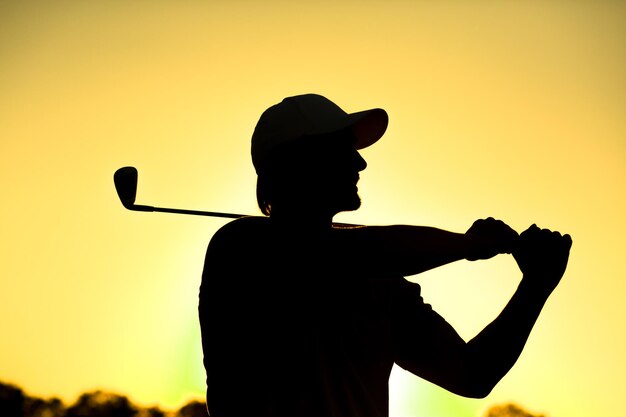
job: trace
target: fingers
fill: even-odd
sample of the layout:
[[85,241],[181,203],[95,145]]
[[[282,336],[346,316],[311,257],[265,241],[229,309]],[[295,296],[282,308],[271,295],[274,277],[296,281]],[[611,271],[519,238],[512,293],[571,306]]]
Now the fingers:
[[497,220],[492,217],[476,220],[465,234],[473,237],[474,243],[475,259],[488,259],[498,254],[507,253],[512,253],[518,245],[519,235],[516,231],[500,220]]
[[548,289],[548,294],[557,286],[566,269],[568,262],[570,249],[572,245],[572,239],[570,235],[547,229],[541,229],[535,223],[520,234],[519,244],[513,255],[525,277],[536,277],[531,279],[540,288]]
[[568,251],[570,249],[573,243],[573,241],[570,235],[568,234],[564,234],[566,235],[563,235],[564,242],[566,243]]
[[488,218],[476,220],[472,226],[472,228],[484,228],[488,230],[493,230],[505,232],[508,232],[509,234],[517,236],[519,234],[504,222],[502,220],[498,220],[492,217],[488,217]]
[[516,242],[519,236],[518,232],[513,229],[504,222],[500,220],[497,220],[491,217],[486,218],[488,219],[483,220],[486,226],[495,232],[497,232],[501,236],[506,239],[511,243]]
[[534,224],[520,234],[521,241],[528,244],[537,244],[541,242],[545,244],[550,244],[561,245],[568,250],[572,247],[572,237],[568,234],[563,235],[557,231],[552,231],[549,229],[541,229],[535,224]]

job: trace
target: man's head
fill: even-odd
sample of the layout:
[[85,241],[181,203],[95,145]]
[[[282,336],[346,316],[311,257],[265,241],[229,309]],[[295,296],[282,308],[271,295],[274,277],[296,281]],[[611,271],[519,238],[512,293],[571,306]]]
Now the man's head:
[[315,210],[334,211],[333,215],[340,211],[355,210],[360,204],[356,190],[358,172],[364,169],[366,164],[357,151],[374,143],[384,134],[388,123],[387,113],[380,108],[349,114],[321,95],[308,94],[287,98],[266,110],[257,124],[252,139],[252,160],[258,175],[257,190],[257,199],[262,212],[269,215],[272,209],[280,205]]

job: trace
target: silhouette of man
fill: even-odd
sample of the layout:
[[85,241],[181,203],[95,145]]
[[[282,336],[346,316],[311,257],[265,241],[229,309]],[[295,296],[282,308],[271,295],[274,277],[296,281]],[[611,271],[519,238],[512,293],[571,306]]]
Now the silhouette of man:
[[[252,159],[258,176],[257,195],[259,206],[265,217],[246,217],[228,223],[213,236],[207,251],[201,287],[199,309],[207,384],[207,406],[211,417],[388,417],[388,380],[393,364],[459,395],[480,398],[486,396],[515,363],[544,304],[566,269],[571,243],[570,236],[532,226],[520,235],[501,221],[490,218],[475,221],[466,233],[456,233],[430,227],[414,226],[336,227],[332,217],[340,212],[354,210],[361,206],[356,183],[367,164],[357,151],[374,143],[384,134],[388,122],[387,113],[380,108],[349,114],[321,95],[308,94],[287,98],[263,112],[252,137]],[[452,327],[421,298],[420,286],[403,278],[455,261],[487,259],[502,253],[512,253],[524,275],[517,290],[499,316],[470,341],[463,340]]]

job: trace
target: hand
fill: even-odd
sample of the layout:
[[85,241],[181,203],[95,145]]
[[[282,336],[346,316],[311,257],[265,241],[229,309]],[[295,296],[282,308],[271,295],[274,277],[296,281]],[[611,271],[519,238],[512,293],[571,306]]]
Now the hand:
[[476,220],[465,234],[469,241],[469,251],[466,259],[472,261],[483,259],[488,259],[498,254],[505,253],[511,253],[516,246],[518,242],[519,237],[518,233],[503,222],[490,217],[489,218]]
[[519,244],[513,254],[516,261],[526,280],[541,289],[551,292],[558,284],[565,271],[568,261],[570,249],[572,245],[572,239],[568,234],[562,235],[558,232],[540,228],[533,224],[525,231],[520,235]]

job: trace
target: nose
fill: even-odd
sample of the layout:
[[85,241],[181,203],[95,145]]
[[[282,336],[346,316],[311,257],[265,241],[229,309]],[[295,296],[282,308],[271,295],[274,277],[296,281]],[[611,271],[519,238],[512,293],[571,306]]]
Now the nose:
[[362,171],[367,167],[367,163],[365,160],[355,148],[353,151],[352,160],[352,161],[354,168],[358,171]]

